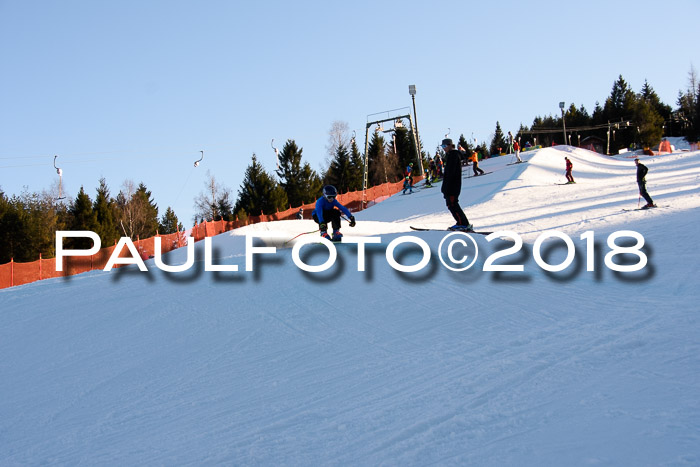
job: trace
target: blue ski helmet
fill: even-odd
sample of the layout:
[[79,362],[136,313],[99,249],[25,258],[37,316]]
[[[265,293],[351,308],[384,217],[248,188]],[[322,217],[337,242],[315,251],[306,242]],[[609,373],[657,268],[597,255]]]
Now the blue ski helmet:
[[327,200],[331,202],[335,199],[337,195],[337,191],[335,187],[331,185],[328,185],[323,188],[323,195]]

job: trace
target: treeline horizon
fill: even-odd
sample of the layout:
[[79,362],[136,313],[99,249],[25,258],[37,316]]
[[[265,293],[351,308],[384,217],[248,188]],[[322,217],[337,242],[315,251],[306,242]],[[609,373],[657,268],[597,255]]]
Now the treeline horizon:
[[[10,261],[27,262],[55,256],[55,230],[90,230],[98,233],[103,245],[111,245],[124,235],[134,239],[185,230],[170,205],[159,218],[159,209],[146,185],[126,180],[118,194],[112,198],[106,180],[101,178],[93,201],[82,187],[77,196],[69,201],[58,199],[54,190],[7,196],[0,185],[0,265]],[[231,189],[208,172],[204,190],[194,199],[195,213],[192,220],[194,224],[215,220],[244,220],[250,215],[270,214],[314,202],[320,196],[323,185],[332,184],[342,193],[363,189],[364,159],[346,122],[334,121],[329,131],[327,169],[320,175],[303,158],[303,150],[294,139],[288,139],[279,154],[276,171],[268,173],[253,153],[235,198]],[[590,112],[582,105],[571,104],[560,116],[536,116],[530,126],[521,125],[514,137],[523,146],[527,141],[543,146],[566,144],[578,145],[589,136],[610,140],[610,153],[616,153],[622,149],[638,149],[655,146],[666,136],[679,136],[695,142],[700,134],[700,82],[691,65],[686,92],[679,91],[675,109],[661,101],[651,85],[646,80],[640,92],[634,92],[621,75],[614,83],[610,94]],[[408,163],[417,162],[415,140],[404,121],[395,125],[388,139],[377,128],[368,143],[368,187],[401,180]],[[460,134],[457,144],[467,156],[475,152],[483,159],[499,154],[508,146],[507,140],[497,120],[492,140],[477,145]],[[438,146],[432,155],[419,140],[421,162],[426,169],[428,159],[444,155]],[[69,248],[89,248],[84,239],[72,239]],[[563,123],[566,123],[568,142],[564,140]],[[630,122],[616,128],[610,124]]]

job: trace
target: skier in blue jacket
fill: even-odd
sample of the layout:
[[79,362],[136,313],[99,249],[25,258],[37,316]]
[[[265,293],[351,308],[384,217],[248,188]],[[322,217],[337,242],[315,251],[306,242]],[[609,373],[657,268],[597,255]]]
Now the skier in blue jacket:
[[[340,232],[340,216],[341,212],[347,216],[350,222],[350,227],[354,227],[356,223],[355,219],[351,212],[336,199],[337,195],[337,190],[333,185],[328,185],[323,188],[323,196],[318,199],[315,205],[315,209],[312,213],[313,220],[319,224],[321,236],[332,241],[341,241],[342,235]],[[327,222],[331,223],[334,235],[330,236],[327,231]]]

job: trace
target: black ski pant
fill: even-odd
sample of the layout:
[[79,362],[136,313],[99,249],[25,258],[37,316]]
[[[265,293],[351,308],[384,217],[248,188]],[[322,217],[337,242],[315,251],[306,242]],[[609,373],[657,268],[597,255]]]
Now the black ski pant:
[[[329,210],[324,210],[323,215],[324,223],[328,224],[329,223],[331,224],[334,231],[340,230],[341,220],[340,211],[336,209]],[[319,220],[315,212],[313,215],[313,219],[316,223],[320,224]]]
[[640,195],[646,200],[648,204],[654,204],[652,199],[650,195],[648,193],[646,189],[646,181],[640,181],[642,182],[638,182],[639,190]]
[[572,175],[572,173],[569,169],[569,171],[566,171],[566,178],[568,182],[570,182],[574,183],[574,179]]
[[455,220],[457,225],[468,226],[468,220],[465,214],[459,204],[457,196],[449,195],[444,195],[446,202],[447,207],[450,212],[453,216]]
[[484,174],[484,171],[478,167],[478,162],[473,162],[473,168],[474,176],[482,174]]

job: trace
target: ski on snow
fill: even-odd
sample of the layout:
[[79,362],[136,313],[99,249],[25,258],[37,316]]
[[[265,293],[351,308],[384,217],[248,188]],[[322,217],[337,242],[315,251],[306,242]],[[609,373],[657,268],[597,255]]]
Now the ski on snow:
[[486,172],[476,175],[469,175],[466,177],[462,177],[465,178],[473,178],[489,174],[493,173],[491,170],[490,172]]
[[623,209],[621,210],[625,212],[638,211],[647,210],[656,208],[661,207],[669,207],[667,206],[663,206],[653,205],[655,206],[647,207],[643,207],[631,209]]
[[447,228],[443,229],[439,228],[427,228],[423,227],[409,226],[412,230],[421,231],[438,231],[457,232],[470,233],[482,235],[489,235],[494,232],[481,231],[477,231],[455,230],[451,230]]

